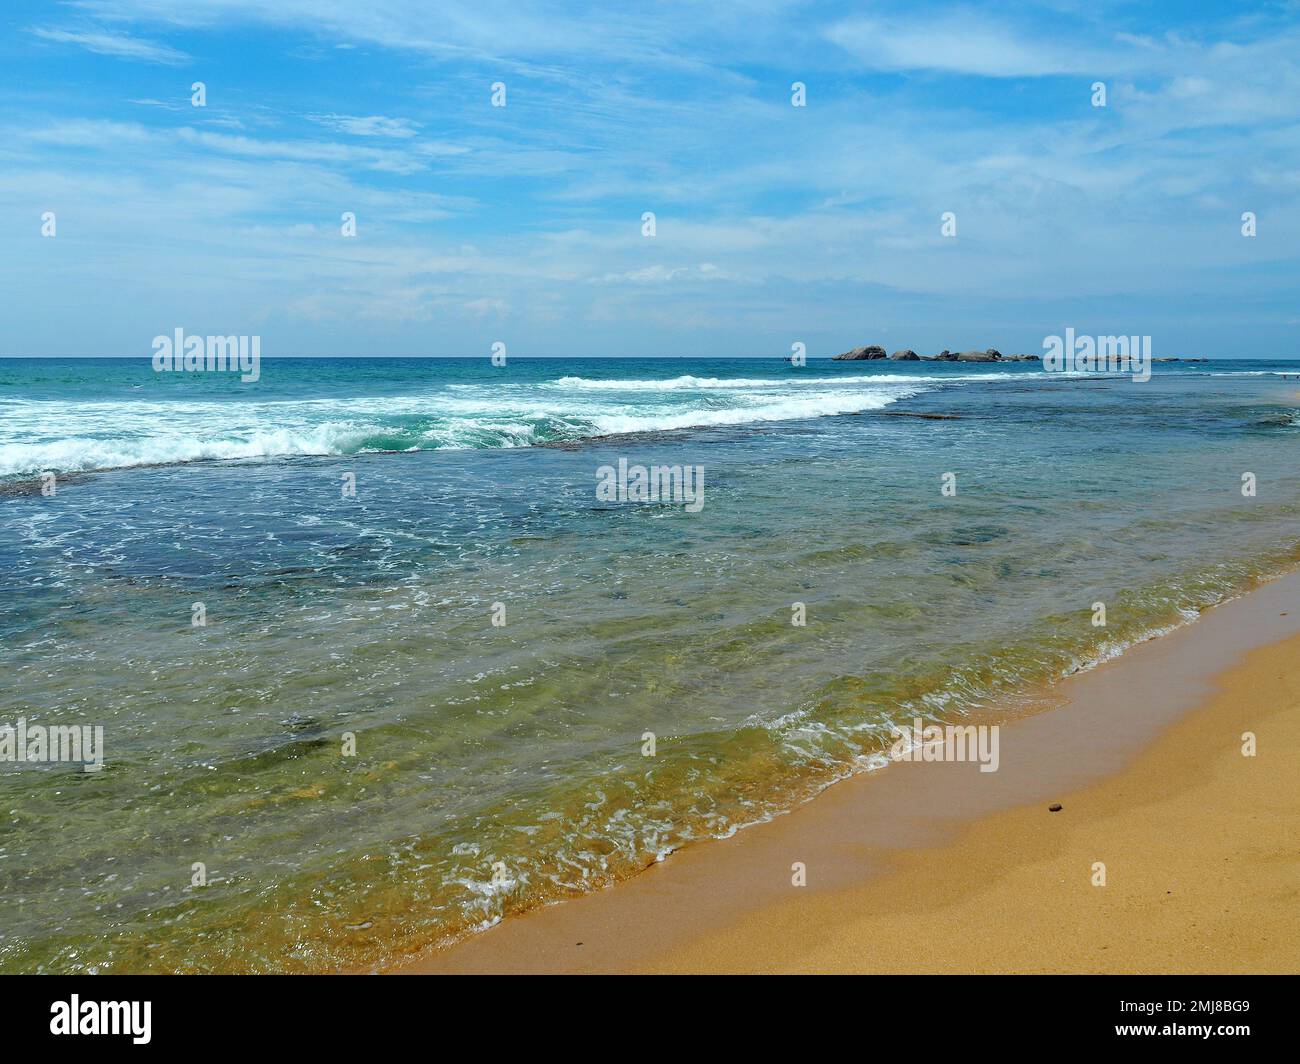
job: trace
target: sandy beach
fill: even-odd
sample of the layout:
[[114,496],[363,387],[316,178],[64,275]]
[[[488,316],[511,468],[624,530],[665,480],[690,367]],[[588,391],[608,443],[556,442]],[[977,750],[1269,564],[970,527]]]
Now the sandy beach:
[[[900,763],[844,781],[790,814],[720,841],[687,847],[645,873],[606,891],[536,910],[405,968],[403,972],[1066,972],[1119,973],[1296,972],[1300,965],[1300,577],[1293,574],[1206,613],[1198,621],[1057,685],[1054,706],[1002,727],[1000,769],[982,774],[974,764]],[[795,861],[806,868],[806,887],[791,883]]]

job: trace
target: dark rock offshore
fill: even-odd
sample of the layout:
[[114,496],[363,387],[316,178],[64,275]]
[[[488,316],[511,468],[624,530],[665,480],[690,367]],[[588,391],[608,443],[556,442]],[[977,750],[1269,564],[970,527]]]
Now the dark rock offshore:
[[833,360],[870,360],[883,359],[887,357],[885,350],[881,347],[872,345],[857,348],[835,356]]
[[970,350],[957,353],[946,349],[933,356],[921,356],[911,349],[902,349],[887,355],[884,349],[877,345],[862,346],[834,356],[832,360],[873,360],[886,359],[894,361],[988,362],[1041,361],[1041,356],[1035,354],[1005,355],[993,348],[982,350]]

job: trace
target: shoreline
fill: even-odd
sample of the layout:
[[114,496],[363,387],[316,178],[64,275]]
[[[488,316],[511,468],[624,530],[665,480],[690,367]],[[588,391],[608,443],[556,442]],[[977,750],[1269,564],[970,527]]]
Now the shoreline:
[[[1055,685],[1051,708],[1001,725],[1001,768],[985,775],[974,762],[899,762],[843,780],[790,812],[721,840],[692,844],[642,873],[603,890],[522,913],[472,937],[391,970],[401,973],[546,972],[1160,972],[1300,970],[1300,861],[1293,839],[1300,798],[1300,573],[1291,573],[1205,612],[1199,619]],[[1257,735],[1257,756],[1241,756],[1241,732]],[[806,887],[790,885],[795,861],[806,867]],[[1096,861],[1105,862],[1106,886],[1092,886]]]

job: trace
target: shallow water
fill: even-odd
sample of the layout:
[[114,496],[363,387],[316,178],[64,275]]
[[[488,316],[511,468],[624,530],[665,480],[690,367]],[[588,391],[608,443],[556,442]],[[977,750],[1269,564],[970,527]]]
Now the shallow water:
[[[1173,624],[1296,562],[1300,385],[1264,362],[1158,366],[1152,381],[1062,379],[1034,367],[815,363],[797,369],[775,360],[520,360],[495,369],[484,360],[266,360],[257,385],[214,375],[154,374],[146,361],[0,362],[0,541],[0,644],[6,663],[0,721],[104,726],[105,768],[0,763],[0,968],[7,970],[306,970],[381,964],[534,903],[625,876],[690,839],[723,835],[805,798],[842,773],[878,764],[893,720],[997,720],[1020,694]],[[597,469],[618,462],[703,466],[704,508],[598,500]],[[53,498],[33,490],[36,474],[123,467],[64,480]],[[1106,602],[1108,626],[1091,625],[1095,601]],[[889,416],[899,412],[952,414],[950,421]],[[1257,497],[1240,492],[1245,471],[1258,477]],[[791,625],[793,603],[806,605],[807,627]],[[206,866],[207,886],[190,886],[196,861]],[[355,474],[356,497],[342,497],[343,474]],[[939,492],[947,472],[956,473],[956,496]]]

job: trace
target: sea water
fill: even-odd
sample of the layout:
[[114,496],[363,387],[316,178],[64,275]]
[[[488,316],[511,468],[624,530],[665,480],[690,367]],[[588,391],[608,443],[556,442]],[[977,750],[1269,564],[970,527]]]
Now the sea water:
[[[1045,373],[1039,365],[680,359],[532,360],[263,359],[256,383],[231,374],[157,374],[146,359],[0,360],[0,725],[103,727],[102,768],[39,760],[0,764],[0,969],[58,971],[292,971],[381,966],[531,907],[626,877],[690,841],[723,836],[789,808],[845,774],[883,766],[895,722],[998,723],[1031,693],[1293,566],[1300,553],[1300,382],[1286,362],[1159,363],[1149,382]],[[702,505],[598,494],[601,467],[699,469]]]

